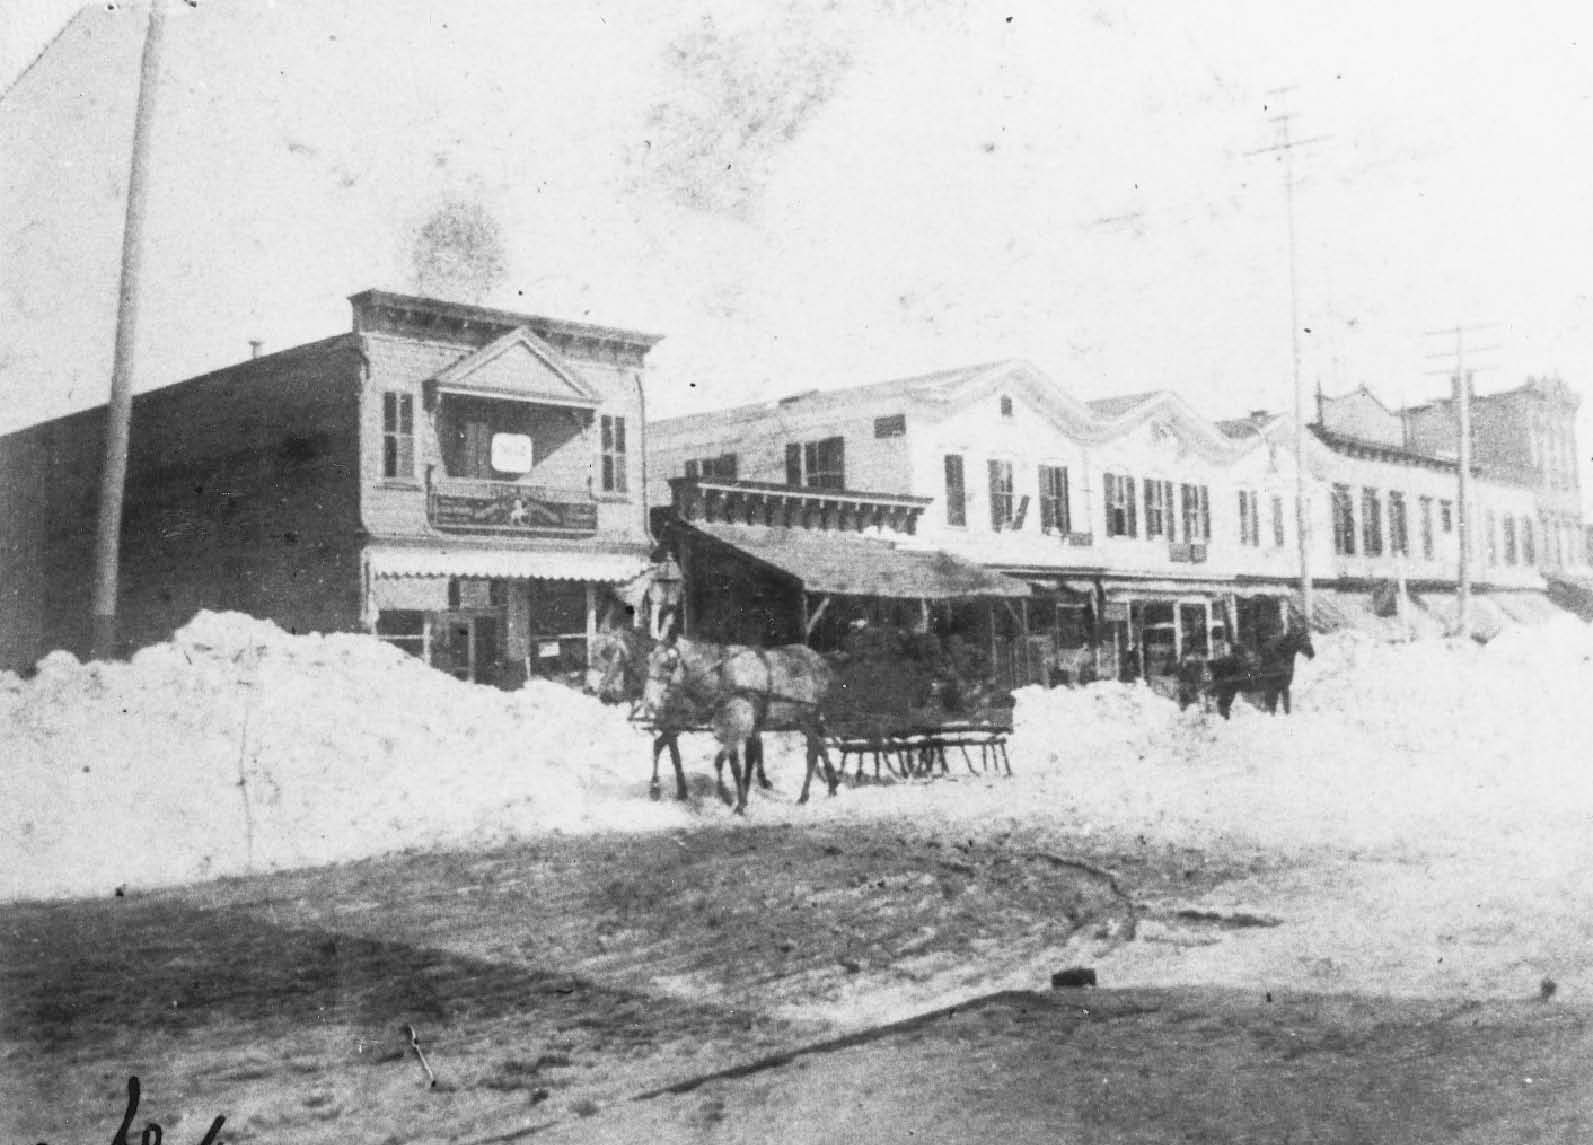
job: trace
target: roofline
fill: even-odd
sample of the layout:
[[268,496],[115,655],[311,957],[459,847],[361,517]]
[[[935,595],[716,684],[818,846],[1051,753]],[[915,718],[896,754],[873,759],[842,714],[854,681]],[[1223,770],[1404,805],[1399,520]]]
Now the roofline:
[[[357,354],[359,348],[356,336],[350,333],[340,333],[313,342],[303,343],[256,357],[246,358],[201,374],[178,379],[138,391],[131,396],[134,409],[142,409],[153,403],[170,400],[175,393],[234,375],[245,375],[263,365],[294,357],[322,353],[344,347]],[[0,441],[37,431],[42,427],[67,423],[73,420],[103,416],[109,404],[108,399],[0,432]]]
[[871,392],[848,412],[855,413],[873,403],[889,407],[906,400],[921,403],[916,416],[944,417],[948,404],[956,405],[956,390],[948,399],[912,393],[913,384],[935,385],[935,379],[961,374],[958,386],[969,389],[998,380],[1004,373],[1020,383],[1033,383],[1052,416],[1061,420],[1067,433],[1083,444],[1100,445],[1134,430],[1161,412],[1187,420],[1210,451],[1235,459],[1255,446],[1253,442],[1230,436],[1175,391],[1164,389],[1129,395],[1140,399],[1117,415],[1102,415],[1088,403],[1047,385],[1050,377],[1026,359],[1011,358],[907,377],[799,393],[785,398],[678,416],[651,423],[654,434],[684,431],[700,427],[724,428],[729,423],[754,422],[787,414],[802,417],[812,399],[839,399]]
[[871,390],[864,400],[893,405],[905,398],[928,404],[941,404],[939,400],[909,393],[914,385],[924,386],[937,384],[936,380],[963,373],[965,383],[986,377],[999,368],[1023,367],[1033,369],[1031,365],[1021,359],[999,359],[992,361],[919,374],[826,388],[807,388],[766,400],[678,415],[651,423],[652,428],[683,426],[709,418],[719,421],[730,419],[759,418],[785,411],[801,412],[806,403],[816,400],[855,398]]
[[453,320],[517,328],[525,326],[542,326],[561,334],[605,342],[614,342],[646,351],[665,339],[666,335],[646,333],[625,328],[587,323],[394,292],[373,288],[348,296],[348,301],[357,310],[363,306],[377,306],[422,311]]
[[[1308,426],[1314,436],[1322,445],[1336,453],[1349,454],[1356,451],[1375,456],[1379,459],[1399,463],[1409,463],[1458,472],[1458,459],[1422,452],[1365,439],[1327,429],[1317,424]],[[1473,473],[1479,472],[1479,466],[1473,464]]]

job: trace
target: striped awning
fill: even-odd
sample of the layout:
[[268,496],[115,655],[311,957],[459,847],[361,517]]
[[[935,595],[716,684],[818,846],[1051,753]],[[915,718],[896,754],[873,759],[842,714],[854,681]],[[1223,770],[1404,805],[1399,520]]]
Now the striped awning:
[[540,551],[482,548],[374,546],[367,550],[370,574],[375,577],[450,577],[509,580],[552,580],[605,583],[624,583],[637,577],[650,564],[643,555],[573,550]]

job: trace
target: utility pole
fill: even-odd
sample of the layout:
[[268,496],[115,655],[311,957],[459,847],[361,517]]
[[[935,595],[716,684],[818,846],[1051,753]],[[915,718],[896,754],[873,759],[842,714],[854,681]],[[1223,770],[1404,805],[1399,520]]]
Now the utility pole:
[[[1491,326],[1473,325],[1428,332],[1429,336],[1454,336],[1453,367],[1450,372],[1458,446],[1457,535],[1458,547],[1457,592],[1457,633],[1463,638],[1471,635],[1471,540],[1470,487],[1472,464],[1471,402],[1475,369],[1467,369],[1465,362],[1465,332],[1491,328]],[[1449,357],[1448,352],[1428,357]]]
[[[1298,140],[1291,138],[1290,129],[1291,114],[1284,112],[1271,118],[1278,126],[1279,140],[1277,144],[1246,153],[1251,156],[1281,152],[1285,167],[1285,189],[1288,235],[1291,341],[1293,373],[1294,447],[1296,458],[1296,510],[1301,599],[1308,625],[1314,613],[1314,596],[1311,566],[1311,512],[1306,479],[1306,419],[1307,400],[1302,379],[1297,265],[1298,261],[1294,201],[1294,149],[1320,142],[1329,137],[1321,136]],[[1284,97],[1293,87],[1269,90],[1268,96]]]
[[131,154],[111,388],[105,423],[105,443],[97,527],[90,653],[95,658],[109,658],[116,652],[119,557],[130,430],[132,393],[144,246],[143,225],[147,195],[147,160],[158,86],[159,60],[165,17],[165,0],[152,0],[142,57]]

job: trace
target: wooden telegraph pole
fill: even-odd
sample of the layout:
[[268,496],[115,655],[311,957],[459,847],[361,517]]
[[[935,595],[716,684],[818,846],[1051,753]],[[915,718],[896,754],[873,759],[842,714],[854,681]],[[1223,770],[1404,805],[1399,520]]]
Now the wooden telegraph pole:
[[[1250,156],[1280,152],[1284,160],[1289,262],[1291,342],[1293,371],[1294,443],[1296,458],[1296,506],[1298,553],[1302,605],[1308,625],[1313,615],[1314,596],[1311,563],[1311,512],[1305,468],[1306,418],[1307,398],[1302,384],[1296,236],[1294,198],[1294,149],[1324,141],[1328,136],[1318,136],[1307,139],[1290,139],[1291,114],[1281,113],[1271,120],[1278,125],[1280,139],[1277,144],[1246,153]],[[1291,88],[1279,88],[1268,92],[1269,96],[1283,97]]]
[[[1451,378],[1458,445],[1457,533],[1458,553],[1457,584],[1457,633],[1463,638],[1471,635],[1471,498],[1472,444],[1471,403],[1475,368],[1468,368],[1465,361],[1466,347],[1464,337],[1466,332],[1492,328],[1492,324],[1464,326],[1427,332],[1428,336],[1453,336],[1454,350],[1428,357],[1453,357],[1453,368],[1447,372]],[[1489,351],[1498,347],[1484,347]]]
[[97,527],[90,653],[95,658],[108,658],[116,653],[119,556],[130,429],[132,393],[144,246],[143,227],[147,194],[147,159],[158,84],[159,60],[165,17],[165,0],[152,0],[141,62],[139,91],[135,118],[124,229],[120,285],[110,398],[107,409],[104,453]]

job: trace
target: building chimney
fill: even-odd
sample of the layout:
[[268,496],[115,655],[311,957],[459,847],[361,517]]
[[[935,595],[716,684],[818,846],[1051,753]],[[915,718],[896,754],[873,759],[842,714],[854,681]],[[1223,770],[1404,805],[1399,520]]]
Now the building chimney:
[[251,350],[250,359],[257,359],[262,355],[263,340],[257,339],[250,339],[249,343]]
[[1264,409],[1255,409],[1249,412],[1249,419],[1255,422],[1261,422],[1267,420],[1270,416],[1268,411]]

